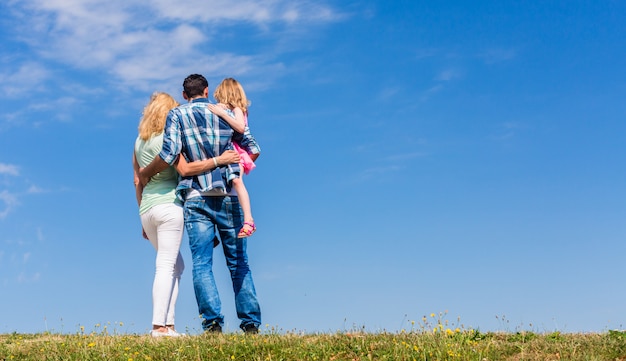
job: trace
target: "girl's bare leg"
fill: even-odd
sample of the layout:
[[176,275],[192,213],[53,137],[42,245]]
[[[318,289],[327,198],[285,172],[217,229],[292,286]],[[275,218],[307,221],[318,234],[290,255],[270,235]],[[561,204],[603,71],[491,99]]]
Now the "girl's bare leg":
[[244,225],[242,229],[239,234],[239,238],[246,237],[252,235],[256,229],[252,215],[250,200],[250,198],[242,178],[238,178],[233,181],[233,187],[237,193],[240,205],[241,205],[244,216]]

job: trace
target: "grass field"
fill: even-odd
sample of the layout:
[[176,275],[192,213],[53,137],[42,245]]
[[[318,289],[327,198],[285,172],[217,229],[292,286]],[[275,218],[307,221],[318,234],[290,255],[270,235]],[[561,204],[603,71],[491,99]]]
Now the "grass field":
[[482,333],[476,330],[449,329],[440,324],[432,328],[391,333],[341,332],[333,334],[319,334],[277,333],[267,329],[257,335],[245,335],[241,333],[207,334],[177,338],[152,338],[146,335],[110,334],[105,330],[87,333],[82,330],[74,334],[21,334],[17,333],[0,335],[0,360],[122,360],[126,361],[147,360],[475,360],[479,361],[508,360],[626,360],[626,332],[618,331],[587,334],[562,334],[558,332],[542,334],[530,332],[496,333]]

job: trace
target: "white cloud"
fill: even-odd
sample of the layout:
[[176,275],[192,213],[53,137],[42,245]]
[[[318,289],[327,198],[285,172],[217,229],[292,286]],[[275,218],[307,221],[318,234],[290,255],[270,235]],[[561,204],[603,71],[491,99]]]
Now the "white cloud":
[[239,1],[234,3],[228,0],[188,0],[184,6],[168,0],[156,0],[152,2],[161,17],[171,19],[189,21],[239,21],[263,24],[277,22],[294,22],[333,21],[340,19],[343,15],[335,12],[330,8],[318,2],[314,1],[258,0]]
[[[0,74],[0,89],[3,94],[9,97],[15,97],[25,95],[28,91],[33,91],[32,87],[40,87],[50,75],[48,71],[40,64],[32,61],[23,62],[17,69],[10,69],[10,66],[6,64],[3,66],[4,70]],[[23,85],[28,83],[28,87]]]
[[35,185],[32,185],[28,188],[27,193],[29,194],[33,194],[44,193],[45,191],[41,188]]
[[25,272],[21,272],[18,276],[17,278],[17,282],[20,283],[26,283],[37,282],[40,278],[40,273],[36,272],[32,274],[26,274]]
[[17,176],[19,175],[19,171],[17,166],[9,164],[0,163],[0,174],[5,174],[13,176]]
[[[147,2],[136,0],[25,0],[11,2],[15,15],[22,18],[23,28],[16,31],[20,40],[25,42],[43,58],[61,62],[81,69],[103,69],[122,85],[142,89],[151,89],[157,81],[177,79],[204,63],[211,73],[233,73],[237,68],[240,72],[269,66],[261,56],[226,53],[210,48],[214,38],[224,27],[248,23],[257,25],[262,30],[273,24],[297,24],[300,30],[308,23],[323,23],[340,20],[342,16],[329,7],[314,1],[262,0],[233,2],[225,0],[190,0],[182,4],[166,0]],[[19,90],[4,89],[15,92]]]
[[0,210],[0,219],[4,218],[12,211],[15,206],[19,203],[16,196],[10,193],[6,190],[4,190],[0,192],[0,201],[4,202],[4,209]]
[[377,98],[382,101],[394,100],[394,97],[401,92],[401,89],[397,87],[383,87],[379,92]]
[[517,55],[517,49],[493,48],[487,50],[478,56],[484,60],[486,64],[492,64],[510,60],[514,59]]
[[460,76],[460,73],[456,70],[452,69],[449,69],[442,71],[437,75],[436,80],[445,82],[450,81]]
[[406,152],[408,153],[403,153],[390,155],[386,157],[386,161],[389,162],[404,162],[417,158],[421,158],[429,156],[429,153],[425,152]]

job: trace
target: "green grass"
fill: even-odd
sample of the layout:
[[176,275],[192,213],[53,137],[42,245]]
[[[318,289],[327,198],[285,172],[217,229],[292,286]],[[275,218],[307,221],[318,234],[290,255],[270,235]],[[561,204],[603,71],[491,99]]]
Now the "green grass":
[[413,331],[394,333],[343,332],[332,334],[317,334],[275,333],[267,330],[258,335],[245,335],[239,332],[216,335],[203,335],[172,339],[154,339],[146,335],[112,335],[105,332],[85,334],[81,332],[72,335],[48,333],[36,334],[0,334],[0,360],[122,360],[126,361],[145,360],[478,360],[626,360],[626,332],[610,331],[599,334],[562,334],[557,332],[545,334],[529,332],[501,333],[484,333],[474,330],[455,330],[437,328],[437,331]]
[[428,317],[424,316],[420,322],[410,321],[411,329],[394,333],[380,332],[376,333],[366,332],[362,329],[342,332],[310,334],[295,332],[282,332],[268,326],[258,335],[245,335],[241,332],[218,334],[206,334],[176,338],[152,338],[145,334],[118,334],[116,328],[123,323],[115,324],[112,331],[106,326],[96,325],[94,331],[86,333],[83,325],[76,334],[49,333],[31,334],[16,333],[0,335],[0,361],[13,360],[121,360],[125,361],[156,360],[242,360],[250,361],[309,360],[469,360],[483,361],[504,360],[514,361],[529,360],[579,360],[626,361],[626,331],[609,331],[601,333],[540,333],[528,331],[504,332],[484,332],[447,322],[445,313],[433,314]]

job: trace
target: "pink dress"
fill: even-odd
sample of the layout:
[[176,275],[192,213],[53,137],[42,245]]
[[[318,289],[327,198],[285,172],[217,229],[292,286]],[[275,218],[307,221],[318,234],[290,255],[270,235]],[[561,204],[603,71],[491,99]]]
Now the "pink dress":
[[[244,171],[246,175],[250,173],[256,166],[254,162],[251,158],[249,154],[236,143],[233,143],[235,149],[238,153],[240,157],[240,165]],[[245,124],[245,126],[248,126],[247,115],[246,113],[244,116]]]

